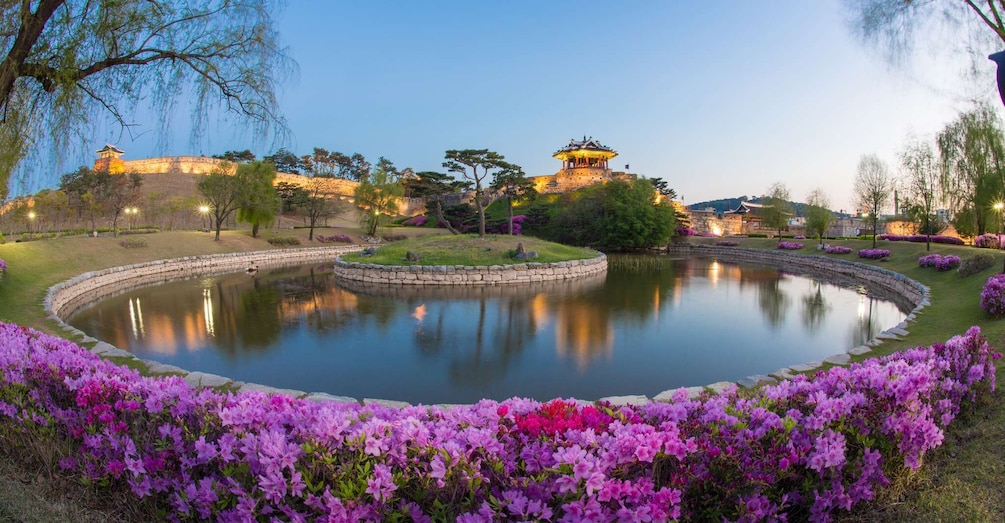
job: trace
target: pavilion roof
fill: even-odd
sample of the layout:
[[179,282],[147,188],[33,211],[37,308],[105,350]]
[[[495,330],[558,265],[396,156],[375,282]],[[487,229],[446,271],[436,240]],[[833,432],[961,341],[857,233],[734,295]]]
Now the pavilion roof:
[[96,151],[97,154],[101,154],[101,153],[110,151],[119,154],[124,154],[124,151],[110,144],[106,143],[104,147]]
[[552,157],[560,158],[567,156],[571,153],[581,151],[585,151],[603,153],[607,153],[602,155],[608,158],[612,158],[617,156],[617,152],[611,148],[600,144],[598,140],[594,139],[592,136],[588,138],[584,136],[582,140],[570,140],[569,144],[554,153]]

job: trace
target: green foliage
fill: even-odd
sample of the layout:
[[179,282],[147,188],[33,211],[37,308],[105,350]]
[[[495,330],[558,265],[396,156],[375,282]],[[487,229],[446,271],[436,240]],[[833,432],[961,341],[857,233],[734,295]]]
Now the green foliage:
[[341,256],[344,261],[392,265],[401,265],[408,250],[422,255],[418,265],[454,265],[483,266],[511,264],[515,262],[508,252],[515,248],[518,240],[523,243],[526,251],[536,251],[538,255],[534,262],[545,263],[581,259],[595,258],[598,254],[592,250],[553,243],[539,239],[526,237],[512,238],[507,235],[488,235],[482,238],[472,234],[463,235],[432,235],[407,239],[379,246],[374,255],[363,257],[356,253]]
[[1005,139],[997,113],[989,106],[981,105],[970,111],[961,113],[955,121],[947,125],[938,135],[936,139],[941,158],[940,180],[941,195],[949,204],[950,209],[964,229],[957,228],[961,235],[976,236],[988,232],[988,225],[996,220],[994,203],[1005,201],[1005,186],[1001,166],[1005,164]]
[[563,198],[546,231],[550,240],[573,245],[587,246],[603,250],[622,251],[649,248],[664,245],[669,242],[675,228],[675,219],[672,207],[666,202],[656,203],[655,193],[649,180],[641,179],[633,182],[615,181],[606,184],[589,187],[568,195],[568,199]]
[[130,249],[139,248],[143,248],[147,247],[147,243],[145,240],[137,238],[138,239],[125,239],[120,241],[119,245],[125,248]]
[[762,201],[763,207],[762,219],[764,224],[778,231],[779,242],[781,239],[782,231],[786,228],[789,217],[793,215],[793,210],[788,201],[790,197],[788,189],[781,183],[774,183],[769,189],[767,197]]
[[5,194],[9,177],[16,168],[28,177],[45,170],[29,161],[68,156],[68,150],[81,147],[79,137],[92,135],[91,126],[97,119],[109,117],[127,130],[130,115],[142,113],[141,104],[150,108],[164,122],[181,109],[174,102],[179,99],[191,103],[193,138],[207,126],[203,119],[219,106],[249,123],[252,130],[266,136],[275,127],[285,129],[277,104],[274,79],[284,76],[290,63],[278,41],[273,0],[207,0],[199,2],[128,0],[94,2],[82,0],[50,0],[37,2],[0,2],[0,17],[4,27],[0,34],[0,105],[0,198]]
[[465,179],[473,183],[475,192],[475,206],[478,212],[479,222],[479,237],[485,237],[485,218],[484,183],[491,171],[519,167],[505,162],[504,156],[496,152],[485,149],[466,149],[464,150],[446,150],[445,155],[445,160],[442,165],[450,172],[458,173]]
[[207,201],[214,219],[215,233],[215,240],[219,241],[221,227],[223,223],[240,205],[244,198],[245,188],[237,177],[224,172],[230,167],[225,164],[215,172],[201,178],[197,183],[197,190]]
[[302,244],[299,239],[295,237],[274,237],[267,240],[271,245],[280,246],[298,246]]
[[828,209],[829,204],[825,194],[818,189],[811,192],[804,209],[807,233],[818,238],[820,242],[835,219],[833,212]]
[[993,255],[984,253],[980,253],[966,258],[962,260],[958,269],[958,273],[961,278],[965,278],[983,271],[991,267],[995,264],[995,259]]
[[533,181],[527,178],[521,167],[511,164],[506,164],[500,170],[495,172],[491,187],[501,193],[506,200],[507,206],[507,230],[511,236],[513,233],[513,203],[532,198],[536,193]]
[[258,238],[259,226],[272,223],[278,213],[280,204],[279,196],[273,184],[276,175],[275,166],[270,162],[255,161],[255,162],[239,164],[235,176],[243,188],[244,194],[237,211],[237,221],[252,224],[252,237]]
[[404,191],[402,184],[394,176],[395,171],[389,162],[381,162],[365,180],[361,181],[354,191],[355,203],[357,207],[360,223],[367,235],[374,236],[379,228],[398,212],[398,199],[403,195]]
[[302,186],[283,181],[276,184],[275,188],[281,204],[281,209],[285,212],[291,212],[305,205],[310,195],[309,191]]
[[256,159],[256,155],[249,150],[241,151],[227,151],[223,154],[213,155],[212,158],[225,160],[234,163],[241,163],[254,162]]
[[273,164],[278,172],[294,174],[300,174],[302,170],[303,166],[300,158],[290,151],[284,148],[281,148],[274,153],[263,157],[263,161],[269,162]]

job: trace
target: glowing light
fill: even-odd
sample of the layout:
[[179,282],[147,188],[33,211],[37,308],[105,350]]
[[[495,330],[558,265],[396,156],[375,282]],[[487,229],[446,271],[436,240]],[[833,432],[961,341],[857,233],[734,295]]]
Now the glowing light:
[[208,205],[201,205],[198,207],[198,211],[203,214],[204,214],[208,213],[210,209]]
[[30,211],[27,216],[31,220],[35,219],[36,215],[37,214],[33,211]]
[[711,233],[717,236],[721,236],[723,235],[723,231],[722,227],[718,224],[713,224],[711,227]]
[[422,322],[427,313],[426,305],[422,304],[414,309],[411,316],[418,321],[416,322],[421,325]]
[[133,335],[134,339],[139,340],[145,338],[145,332],[143,316],[139,298],[134,298],[129,300],[129,311]]
[[204,287],[203,292],[203,311],[206,330],[207,334],[211,337],[215,337],[215,329],[213,313],[212,293],[210,289]]

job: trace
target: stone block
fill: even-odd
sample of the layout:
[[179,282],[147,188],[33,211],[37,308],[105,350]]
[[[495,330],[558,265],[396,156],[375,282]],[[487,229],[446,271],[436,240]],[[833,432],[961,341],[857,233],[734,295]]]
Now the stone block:
[[710,389],[713,393],[717,394],[721,393],[727,389],[736,385],[735,383],[727,381],[721,381],[708,385],[706,388]]
[[115,347],[103,341],[99,341],[90,351],[94,353],[106,357],[133,357],[133,354],[127,351]]
[[154,361],[147,361],[148,368],[149,372],[156,374],[178,373],[185,374],[185,370],[179,367]]
[[757,375],[749,376],[737,381],[738,385],[744,388],[754,388],[763,384],[772,384],[777,383],[776,379],[766,375],[762,375]]
[[846,353],[832,355],[824,359],[825,362],[837,365],[846,365],[850,363],[851,359],[850,355]]
[[185,381],[190,385],[194,387],[217,387],[227,385],[233,381],[228,378],[213,374],[195,371],[197,372],[192,372],[185,376]]
[[848,350],[848,353],[854,355],[862,355],[871,352],[871,348],[865,345],[862,345]]
[[649,397],[642,395],[625,395],[623,396],[610,396],[598,399],[597,402],[608,402],[614,406],[622,406],[635,405],[637,406],[644,405],[650,402]]
[[781,381],[785,380],[789,380],[795,377],[796,375],[791,368],[785,367],[768,374],[773,377]]
[[297,398],[304,396],[305,392],[293,389],[282,389],[254,383],[243,383],[240,388],[240,392],[245,392],[254,391],[269,394],[279,394]]
[[369,406],[373,405],[399,409],[404,408],[410,406],[408,402],[389,400],[382,399],[364,398],[362,402],[364,406]]
[[806,372],[814,370],[818,368],[823,364],[819,361],[807,362],[809,363],[791,365],[790,368],[793,370],[800,372]]

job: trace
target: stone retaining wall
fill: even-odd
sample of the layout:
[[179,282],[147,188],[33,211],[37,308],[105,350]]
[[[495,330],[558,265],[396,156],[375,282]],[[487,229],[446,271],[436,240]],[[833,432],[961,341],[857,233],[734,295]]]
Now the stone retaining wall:
[[912,308],[927,298],[929,291],[927,287],[899,273],[872,265],[823,255],[800,254],[796,252],[707,245],[683,245],[669,248],[669,254],[686,256],[713,257],[731,261],[750,263],[788,269],[799,270],[823,276],[835,276],[850,281],[854,281],[869,287],[879,287],[889,292],[902,303],[909,303]]
[[79,307],[103,297],[115,294],[122,290],[192,276],[236,271],[256,265],[263,267],[307,263],[314,261],[329,261],[341,254],[357,251],[362,247],[356,245],[338,245],[332,246],[290,249],[278,249],[265,251],[193,256],[121,266],[85,273],[55,285],[49,289],[44,303],[47,313],[60,323],[64,323],[61,318],[67,316]]
[[353,281],[376,284],[415,285],[469,285],[474,286],[540,282],[572,279],[607,272],[607,257],[601,253],[597,258],[549,263],[528,263],[509,265],[477,266],[395,266],[349,262],[336,258],[334,272],[336,277]]

